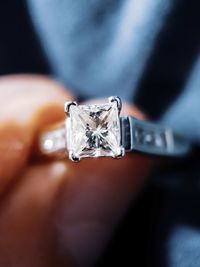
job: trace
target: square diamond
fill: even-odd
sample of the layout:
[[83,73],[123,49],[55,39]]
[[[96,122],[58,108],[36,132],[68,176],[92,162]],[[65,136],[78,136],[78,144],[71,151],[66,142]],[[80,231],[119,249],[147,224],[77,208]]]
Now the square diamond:
[[78,160],[85,157],[93,157],[108,156],[117,157],[123,155],[123,149],[121,146],[121,137],[120,128],[119,109],[116,100],[109,103],[102,105],[80,105],[74,104],[70,105],[69,110],[69,117],[66,122],[67,142],[67,146],[69,153],[70,158],[73,160]]

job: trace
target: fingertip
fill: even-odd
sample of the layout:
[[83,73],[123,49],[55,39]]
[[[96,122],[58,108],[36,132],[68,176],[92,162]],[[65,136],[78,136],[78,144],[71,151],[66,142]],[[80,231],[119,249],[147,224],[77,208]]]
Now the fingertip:
[[9,182],[22,170],[29,158],[31,150],[34,146],[35,137],[40,128],[44,127],[44,126],[64,119],[63,104],[65,100],[74,98],[74,96],[59,83],[47,77],[40,75],[9,75],[0,78],[0,149],[0,155],[1,159],[0,170],[0,193],[4,191]]

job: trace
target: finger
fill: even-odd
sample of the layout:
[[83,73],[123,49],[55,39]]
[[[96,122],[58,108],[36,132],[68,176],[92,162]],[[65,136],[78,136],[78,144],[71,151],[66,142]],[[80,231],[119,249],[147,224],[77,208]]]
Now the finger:
[[[120,160],[114,160],[109,158],[91,159],[83,159],[79,164],[71,163],[72,173],[70,178],[67,182],[67,186],[63,186],[62,192],[60,192],[55,213],[57,231],[60,237],[60,247],[65,247],[78,262],[79,266],[93,266],[95,261],[102,252],[112,233],[116,225],[126,211],[130,203],[137,195],[143,185],[153,163],[152,158],[134,154],[129,154]],[[127,114],[142,118],[142,113],[138,114],[137,110],[126,105],[123,111]]]
[[6,76],[0,79],[0,156],[1,160],[0,167],[0,193],[4,191],[11,178],[15,176],[22,169],[26,162],[31,148],[34,135],[38,128],[42,125],[60,120],[64,118],[63,109],[63,104],[64,100],[73,98],[69,92],[66,93],[60,84],[52,80],[42,76],[32,75],[15,75],[11,76]]
[[65,250],[65,257],[61,257],[62,251],[57,251],[57,237],[54,230],[53,221],[51,214],[53,205],[56,197],[69,171],[66,164],[58,162],[32,166],[26,170],[15,187],[12,188],[12,189],[1,204],[0,215],[0,266],[31,267],[52,267],[73,266],[72,257],[71,259]]
[[[15,262],[20,257],[20,267],[27,266],[28,259],[32,259],[36,266],[71,266],[72,261],[77,263],[82,266],[87,266],[95,261],[102,251],[106,243],[109,239],[114,228],[126,210],[131,200],[135,198],[142,186],[152,164],[151,159],[135,155],[131,155],[123,159],[119,160],[107,159],[85,160],[78,164],[60,163],[57,165],[34,166],[30,167],[20,179],[16,187],[13,187],[2,206],[2,210],[0,210],[0,234],[3,238],[0,241],[0,259],[3,259],[2,266],[9,266],[7,263]],[[126,113],[139,116],[134,109],[126,108]],[[8,242],[6,246],[4,240]],[[8,250],[8,247],[13,249]]]

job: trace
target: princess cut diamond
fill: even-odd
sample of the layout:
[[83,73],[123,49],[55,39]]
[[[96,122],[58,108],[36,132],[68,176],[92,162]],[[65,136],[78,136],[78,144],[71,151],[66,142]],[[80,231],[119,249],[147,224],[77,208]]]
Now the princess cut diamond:
[[123,156],[124,150],[121,146],[120,122],[119,115],[119,99],[113,98],[115,99],[110,100],[110,103],[101,105],[78,105],[73,102],[67,104],[66,112],[67,110],[69,114],[66,124],[67,140],[67,146],[70,158],[73,160],[78,160],[85,157],[94,157],[107,156],[116,157]]

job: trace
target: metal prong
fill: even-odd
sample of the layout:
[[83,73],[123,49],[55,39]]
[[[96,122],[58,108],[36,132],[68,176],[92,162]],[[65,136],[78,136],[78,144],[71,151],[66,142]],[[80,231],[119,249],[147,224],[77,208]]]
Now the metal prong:
[[72,161],[77,162],[81,161],[80,160],[80,157],[75,156],[72,152],[69,153],[69,157]]
[[78,106],[76,105],[78,104],[74,101],[66,101],[64,107],[64,109],[65,113],[69,113],[70,107],[72,105]]
[[118,152],[115,156],[114,158],[122,158],[125,154],[125,149],[122,147],[120,147]]
[[120,98],[117,96],[112,96],[108,98],[108,99],[110,103],[115,102],[117,103],[117,107],[120,113],[122,107],[122,103]]

